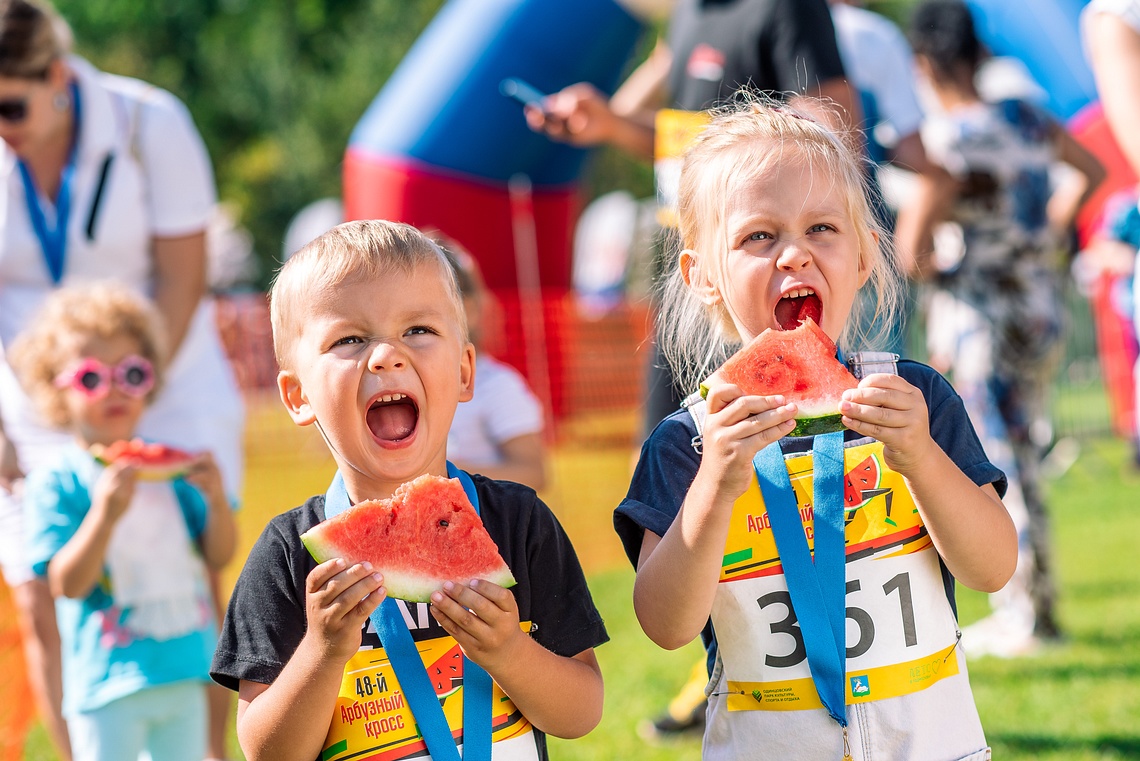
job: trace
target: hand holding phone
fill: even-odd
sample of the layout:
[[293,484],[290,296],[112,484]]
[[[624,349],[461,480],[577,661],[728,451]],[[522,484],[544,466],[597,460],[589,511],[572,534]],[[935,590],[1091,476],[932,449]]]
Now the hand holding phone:
[[547,95],[521,79],[513,77],[501,80],[499,87],[500,93],[524,106],[533,106],[541,110],[543,101]]

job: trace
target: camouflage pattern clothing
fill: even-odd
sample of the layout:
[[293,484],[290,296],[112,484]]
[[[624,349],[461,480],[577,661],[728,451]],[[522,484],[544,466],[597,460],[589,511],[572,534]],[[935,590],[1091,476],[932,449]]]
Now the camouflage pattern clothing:
[[1009,100],[994,104],[979,104],[930,117],[922,132],[927,152],[962,183],[951,213],[952,224],[939,235],[940,258],[945,256],[948,238],[957,262],[942,275],[928,309],[928,340],[933,364],[944,368],[964,402],[991,461],[1009,475],[1010,489],[1004,501],[1019,531],[1019,563],[1013,581],[990,599],[996,609],[1013,613],[1040,637],[1057,637],[1048,517],[1039,482],[1041,456],[1050,439],[1046,396],[1060,357],[1065,330],[1063,299],[1065,272],[1060,243],[1047,224],[1046,207],[1050,192],[1049,169],[1055,160],[1050,119],[1023,101]]

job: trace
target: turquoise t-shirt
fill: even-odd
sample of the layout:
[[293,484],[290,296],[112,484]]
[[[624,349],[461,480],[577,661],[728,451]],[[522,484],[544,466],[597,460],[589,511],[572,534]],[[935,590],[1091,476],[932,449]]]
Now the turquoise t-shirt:
[[[83,599],[56,598],[56,609],[62,644],[65,716],[95,709],[149,687],[187,680],[209,682],[208,669],[216,641],[216,625],[203,562],[194,540],[204,528],[208,508],[199,492],[185,481],[139,482],[131,505],[115,526],[100,581]],[[91,507],[91,491],[104,467],[76,445],[61,451],[54,465],[30,472],[25,487],[31,561],[36,574],[46,575],[49,561],[73,537]]]

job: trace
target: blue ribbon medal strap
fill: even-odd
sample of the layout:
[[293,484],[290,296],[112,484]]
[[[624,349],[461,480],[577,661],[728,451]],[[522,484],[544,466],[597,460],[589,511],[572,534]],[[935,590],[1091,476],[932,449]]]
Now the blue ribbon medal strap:
[[[440,703],[397,602],[392,598],[385,598],[371,619],[391,664],[429,752],[435,761],[460,761],[460,755]],[[492,680],[487,672],[463,655],[463,761],[490,761],[492,725]],[[350,503],[341,474],[337,472],[326,494],[325,509],[326,517],[331,518],[349,507]],[[447,462],[448,477],[459,479],[468,498],[478,514],[479,500],[470,476]]]
[[49,228],[36,184],[26,163],[21,158],[17,163],[24,186],[26,203],[33,230],[40,244],[53,284],[58,285],[62,279],[65,264],[68,227],[71,209],[72,186],[77,162],[77,153],[81,124],[81,106],[78,87],[73,81],[69,87],[74,109],[73,137],[66,164],[62,172],[59,187],[55,201],[55,225]]
[[795,497],[779,442],[767,446],[756,455],[753,462],[784,572],[794,611],[799,622],[811,674],[822,702],[829,714],[844,730],[845,746],[847,725],[844,693],[846,652],[845,635],[845,560],[843,487],[844,469],[843,436],[841,432],[815,435],[813,442],[814,563],[808,546]]

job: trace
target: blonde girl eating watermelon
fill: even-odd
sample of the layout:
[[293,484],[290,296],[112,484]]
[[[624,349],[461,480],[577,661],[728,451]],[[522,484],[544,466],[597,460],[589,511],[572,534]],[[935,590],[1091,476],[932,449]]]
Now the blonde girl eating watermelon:
[[[954,581],[985,591],[997,590],[1011,577],[1016,560],[1016,533],[1000,498],[1005,476],[987,460],[957,395],[942,377],[925,365],[902,360],[896,374],[868,374],[837,403],[846,432],[806,437],[789,437],[798,409],[782,396],[749,396],[712,374],[728,355],[765,330],[789,330],[810,316],[836,342],[849,347],[865,343],[850,333],[853,309],[866,301],[890,313],[897,288],[884,261],[890,248],[867,205],[862,168],[844,138],[792,109],[754,100],[716,114],[684,158],[679,203],[682,250],[664,295],[665,349],[676,374],[694,390],[704,381],[709,393],[663,421],[645,443],[627,496],[615,512],[615,527],[637,572],[633,603],[644,632],[663,648],[678,648],[700,635],[707,648],[710,680],[703,756],[707,759],[983,759],[989,753],[969,685],[954,607]],[[874,289],[878,299],[855,299],[863,287]]]
[[139,420],[161,383],[163,347],[158,318],[149,303],[120,285],[99,283],[60,289],[49,296],[32,326],[11,345],[8,358],[44,419],[71,434],[74,444],[26,477],[24,497],[28,506],[29,554],[34,572],[47,579],[56,604],[63,653],[64,711],[75,761],[135,761],[145,749],[154,761],[200,761],[206,754],[208,666],[216,640],[216,623],[207,582],[207,568],[221,569],[236,547],[234,523],[218,467],[209,453],[188,460],[185,479],[146,480],[140,465],[114,460],[105,466],[92,455],[93,449],[132,439]]

